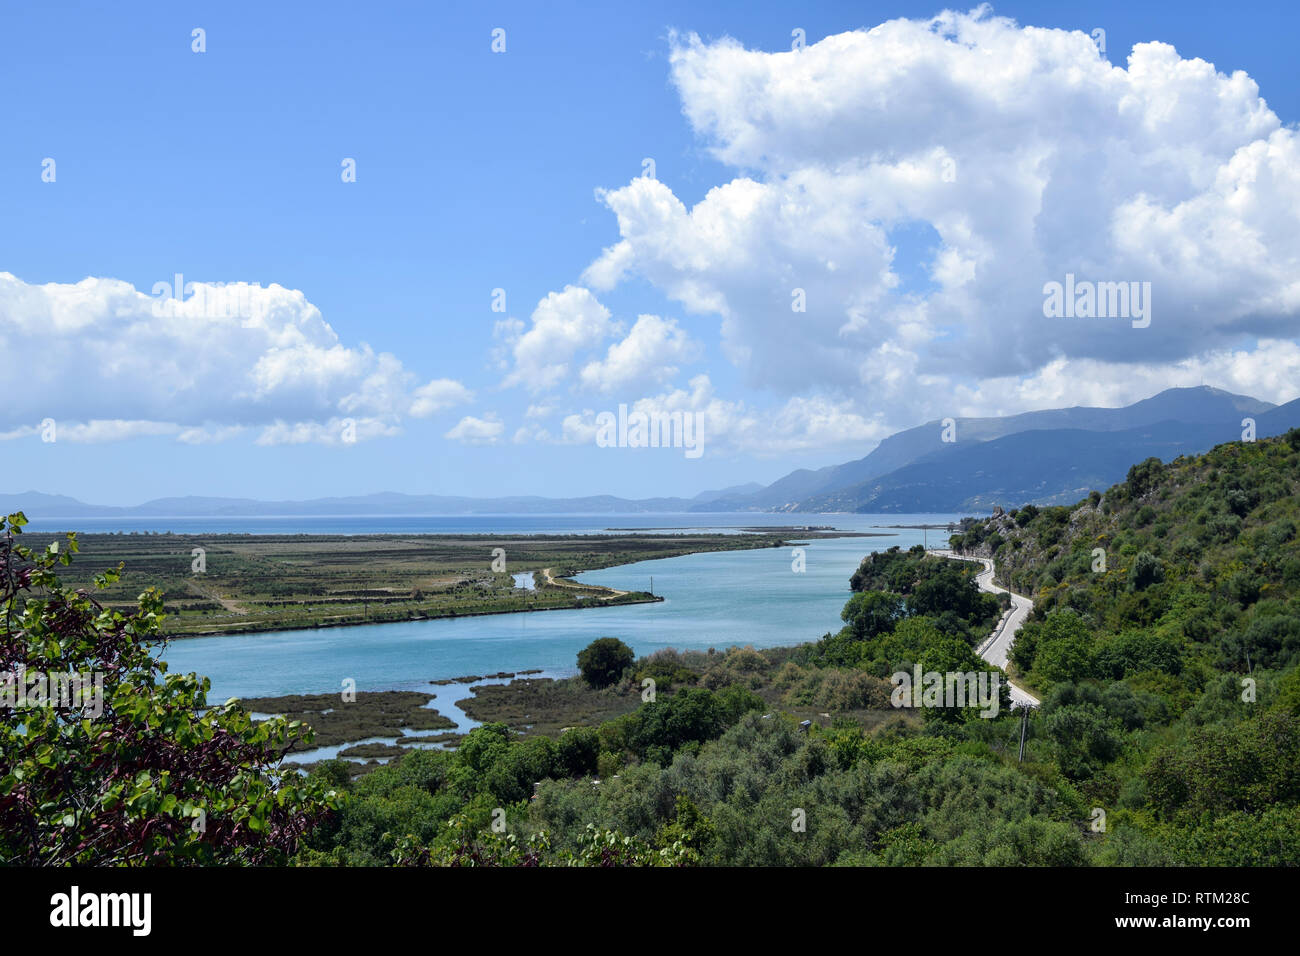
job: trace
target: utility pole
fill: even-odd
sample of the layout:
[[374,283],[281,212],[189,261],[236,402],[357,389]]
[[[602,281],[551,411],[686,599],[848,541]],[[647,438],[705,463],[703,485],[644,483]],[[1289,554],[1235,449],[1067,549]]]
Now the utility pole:
[[1022,707],[1022,721],[1019,750],[1018,763],[1022,763],[1024,755],[1026,734],[1028,714],[1029,707]]

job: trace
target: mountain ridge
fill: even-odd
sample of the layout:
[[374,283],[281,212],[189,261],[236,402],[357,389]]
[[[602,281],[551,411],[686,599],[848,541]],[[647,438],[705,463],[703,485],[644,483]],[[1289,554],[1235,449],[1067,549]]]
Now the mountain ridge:
[[[167,496],[129,506],[93,505],[68,496],[30,491],[20,494],[0,494],[0,513],[22,510],[43,518],[108,517],[254,517],[267,516],[711,513],[750,512],[820,513],[872,509],[885,513],[947,512],[1063,500],[1076,491],[1075,480],[1108,486],[1123,475],[1115,470],[1152,456],[1198,453],[1240,434],[1242,416],[1256,418],[1259,438],[1300,425],[1300,398],[1281,406],[1209,386],[1168,389],[1119,409],[1087,406],[1029,411],[1010,416],[953,419],[953,441],[944,441],[944,421],[936,420],[892,434],[860,459],[816,469],[798,469],[765,486],[754,482],[701,492],[693,497],[668,496],[636,499],[607,494],[554,498],[527,494],[484,498],[390,492],[276,501],[208,496]],[[1032,474],[1025,466],[1035,464],[1042,473],[1050,460],[1056,470],[1055,481]]]
[[[1241,422],[1191,423],[1170,420],[1118,431],[1094,431],[1082,429],[1034,429],[964,446],[950,445],[951,451],[934,453],[893,472],[843,490],[805,500],[789,512],[907,513],[990,510],[995,506],[1010,508],[1028,504],[1047,505],[1068,503],[1094,487],[1108,487],[1122,479],[1129,466],[1152,456],[1167,462],[1184,455],[1202,454],[1221,443],[1243,439]],[[1255,421],[1257,438],[1274,437],[1300,425],[1299,399],[1259,414]]]
[[878,478],[931,454],[946,455],[961,447],[1032,429],[1055,428],[1082,428],[1089,431],[1119,431],[1167,420],[1179,420],[1193,425],[1226,422],[1239,415],[1259,416],[1279,406],[1209,386],[1167,389],[1132,404],[1115,408],[1087,406],[1037,410],[1003,417],[955,418],[955,442],[942,442],[943,420],[935,420],[892,434],[863,458],[815,470],[801,469],[789,473],[753,495],[719,501],[736,510],[792,510],[791,505]]

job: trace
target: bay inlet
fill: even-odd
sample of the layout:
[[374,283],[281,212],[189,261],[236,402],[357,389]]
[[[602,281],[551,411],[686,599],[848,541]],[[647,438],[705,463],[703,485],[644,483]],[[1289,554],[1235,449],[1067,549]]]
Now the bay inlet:
[[[896,525],[948,523],[950,515],[817,515],[815,523],[850,532],[874,531],[882,536],[817,540],[806,543],[801,563],[788,547],[705,553],[635,563],[579,574],[576,580],[618,589],[651,589],[665,599],[660,603],[591,608],[536,614],[522,613],[194,638],[169,643],[162,655],[173,672],[195,672],[211,679],[210,699],[338,692],[350,679],[358,690],[431,690],[429,680],[538,668],[553,678],[574,674],[576,653],[597,637],[617,636],[642,656],[664,647],[699,649],[737,645],[780,646],[815,640],[840,627],[840,612],[849,595],[849,578],[865,554],[897,545],[905,549],[923,541],[923,531]],[[680,526],[695,518],[697,525],[740,527],[795,522],[803,515],[639,516],[605,515],[585,518],[593,528],[635,524],[645,527]],[[488,525],[513,523],[484,515],[478,519],[485,534],[501,533]],[[930,546],[946,541],[946,532],[931,530]],[[563,518],[567,531],[577,523],[571,516]]]

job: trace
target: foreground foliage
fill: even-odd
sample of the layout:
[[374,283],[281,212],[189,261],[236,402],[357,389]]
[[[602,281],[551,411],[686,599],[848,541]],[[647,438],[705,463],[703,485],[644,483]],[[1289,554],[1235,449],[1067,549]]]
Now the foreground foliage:
[[[255,724],[235,702],[211,707],[206,700],[207,681],[194,675],[172,675],[145,644],[156,633],[162,608],[157,592],[142,593],[136,614],[103,609],[87,592],[66,590],[55,573],[56,565],[67,565],[78,548],[75,534],[39,553],[20,544],[24,515],[7,518],[0,543],[0,677],[18,680],[12,702],[0,707],[0,863],[35,865],[97,865],[203,863],[267,864],[285,861],[297,852],[301,836],[330,810],[335,796],[317,782],[279,776],[276,766],[298,735],[297,726],[274,720]],[[83,675],[103,691],[64,699],[78,707],[62,707],[50,689],[61,675]],[[95,582],[102,588],[118,578],[112,569]]]

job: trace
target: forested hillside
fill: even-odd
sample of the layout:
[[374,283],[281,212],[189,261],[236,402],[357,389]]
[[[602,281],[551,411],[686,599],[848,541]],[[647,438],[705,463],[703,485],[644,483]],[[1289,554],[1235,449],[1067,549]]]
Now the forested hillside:
[[1060,770],[1100,805],[1120,808],[1109,854],[1127,862],[1163,862],[1177,854],[1178,841],[1197,849],[1188,862],[1298,862],[1294,850],[1283,851],[1300,826],[1300,669],[1300,429],[1275,440],[1226,443],[1201,456],[1162,463],[1152,458],[1130,468],[1126,481],[1070,507],[1025,508],[966,526],[951,542],[961,552],[994,556],[1001,583],[1035,598],[1035,612],[1016,642],[1010,658],[1028,684],[1045,692],[1043,730],[1060,738]]
[[[1131,467],[1126,481],[1069,507],[1026,507],[979,522],[966,522],[951,542],[957,551],[994,557],[999,582],[1035,599],[1035,616],[1016,644],[1013,661],[1040,684],[1084,678],[1121,679],[1139,672],[1162,674],[1161,686],[1191,694],[1207,670],[1244,675],[1292,668],[1300,651],[1300,452],[1300,429],[1278,440],[1223,444],[1204,456],[1178,459],[1166,466],[1153,458]],[[1074,654],[1050,650],[1055,645],[1076,647]]]

